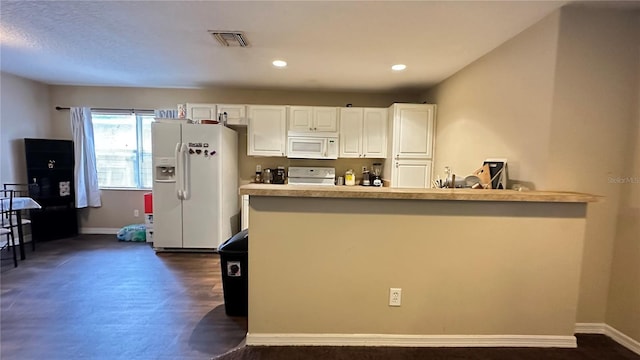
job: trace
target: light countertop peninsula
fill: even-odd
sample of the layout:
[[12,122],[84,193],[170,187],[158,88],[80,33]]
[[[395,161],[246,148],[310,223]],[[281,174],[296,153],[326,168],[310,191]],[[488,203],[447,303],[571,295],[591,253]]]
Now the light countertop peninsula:
[[324,186],[302,185],[254,184],[248,184],[240,187],[240,194],[254,196],[287,197],[362,199],[435,200],[464,201],[522,202],[580,203],[596,202],[600,201],[602,197],[590,194],[574,192],[542,191],[529,191],[474,189],[417,189],[362,186]]
[[[249,184],[240,187],[240,194],[249,195],[250,238],[248,253],[248,345],[451,346],[453,340],[459,346],[476,346],[481,343],[493,346],[576,347],[575,327],[587,209],[590,202],[601,200],[599,196],[571,192],[453,189],[418,189],[353,186],[325,186]],[[389,306],[390,288],[402,288],[402,306]]]

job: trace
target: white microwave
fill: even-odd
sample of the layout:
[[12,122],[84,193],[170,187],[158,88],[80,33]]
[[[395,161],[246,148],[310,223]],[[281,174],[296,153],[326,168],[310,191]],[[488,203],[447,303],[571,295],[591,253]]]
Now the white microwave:
[[288,131],[287,154],[287,158],[294,158],[319,159],[337,159],[339,153],[338,140],[339,138],[338,133],[332,132],[296,132]]

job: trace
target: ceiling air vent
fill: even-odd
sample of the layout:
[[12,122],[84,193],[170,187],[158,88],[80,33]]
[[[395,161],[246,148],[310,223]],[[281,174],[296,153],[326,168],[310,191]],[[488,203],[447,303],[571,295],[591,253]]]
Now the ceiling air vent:
[[247,47],[248,43],[242,32],[232,31],[219,31],[209,30],[209,33],[217,40],[219,44],[226,47],[230,46],[234,46]]

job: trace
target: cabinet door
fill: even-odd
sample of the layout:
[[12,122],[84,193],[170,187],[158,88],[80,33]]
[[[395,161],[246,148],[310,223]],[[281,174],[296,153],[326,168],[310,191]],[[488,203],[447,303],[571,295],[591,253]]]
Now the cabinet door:
[[432,165],[430,160],[393,160],[392,179],[391,187],[398,188],[431,188],[431,171]]
[[246,115],[246,105],[238,105],[218,104],[217,107],[217,112],[218,116],[221,114],[227,113],[227,124],[230,125],[247,126],[248,122]]
[[194,121],[207,120],[216,120],[217,118],[216,108],[216,104],[201,104],[187,103],[187,118]]
[[289,130],[295,131],[299,131],[304,132],[313,131],[313,108],[304,106],[290,106],[289,109]]
[[315,131],[336,132],[338,129],[337,108],[333,107],[321,107],[299,106],[291,106],[289,109],[289,130],[303,132]]
[[340,111],[340,148],[339,157],[344,158],[356,158],[361,157],[362,149],[363,110],[362,108],[342,108]]
[[397,104],[393,106],[394,110],[394,119],[393,130],[394,134],[393,145],[394,152],[393,156],[395,159],[410,158],[431,158],[433,151],[434,112],[435,108],[433,105],[417,104]]
[[313,107],[313,131],[337,132],[338,128],[337,108],[333,107]]
[[387,118],[388,114],[387,109],[365,108],[363,111],[364,120],[363,118],[362,147],[362,153],[363,157],[378,158],[382,158],[386,157],[387,149]]
[[281,157],[285,156],[286,130],[286,107],[280,106],[257,105],[255,106],[248,106],[248,111],[249,115],[248,122],[248,128],[247,155],[258,156],[272,156]]

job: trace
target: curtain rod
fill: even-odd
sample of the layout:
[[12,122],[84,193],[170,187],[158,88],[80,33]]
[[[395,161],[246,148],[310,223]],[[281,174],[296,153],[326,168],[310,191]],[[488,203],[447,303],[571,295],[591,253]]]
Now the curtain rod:
[[[101,111],[129,111],[133,112],[140,111],[153,111],[155,110],[141,109],[130,109],[108,108],[91,108],[92,110]],[[55,109],[59,111],[62,110],[70,110],[70,107],[64,107],[56,106]]]

